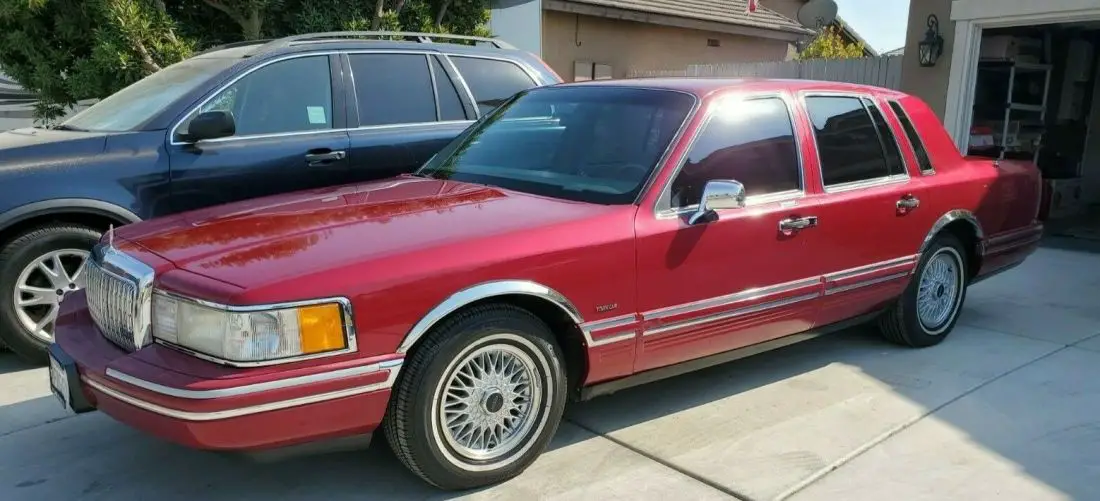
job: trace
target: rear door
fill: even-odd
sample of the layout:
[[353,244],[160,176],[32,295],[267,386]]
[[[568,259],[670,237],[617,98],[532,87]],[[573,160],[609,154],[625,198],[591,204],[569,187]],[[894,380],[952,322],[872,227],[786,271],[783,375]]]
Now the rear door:
[[475,115],[472,104],[463,102],[457,86],[445,67],[445,61],[434,53],[422,51],[359,51],[346,54],[348,84],[349,122],[354,124],[349,132],[352,146],[350,158],[355,180],[367,180],[389,177],[415,170],[468,126]]
[[876,99],[869,94],[810,93],[801,95],[805,116],[815,141],[821,186],[812,210],[818,221],[810,252],[824,279],[825,295],[817,325],[826,325],[875,310],[894,298],[908,283],[907,278],[917,263],[920,244],[931,224],[919,203],[926,195],[924,181],[911,176],[911,167],[903,160],[894,129],[886,120]]
[[[172,205],[176,212],[245,199],[335,184],[345,180],[349,142],[343,110],[343,90],[339,72],[339,61],[333,55],[311,53],[288,56],[261,63],[235,79],[204,101],[171,131],[168,148],[171,170]],[[232,136],[189,144],[181,140],[190,120],[199,113],[213,110],[228,110],[234,115],[237,132]]]

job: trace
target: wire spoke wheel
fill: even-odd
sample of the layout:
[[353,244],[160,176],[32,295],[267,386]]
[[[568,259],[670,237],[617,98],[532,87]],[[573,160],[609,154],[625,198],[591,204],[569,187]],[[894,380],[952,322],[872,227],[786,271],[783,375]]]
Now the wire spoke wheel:
[[513,452],[524,443],[536,421],[536,411],[544,401],[543,389],[536,363],[525,351],[509,344],[496,343],[483,346],[471,352],[454,364],[437,392],[435,419],[447,446],[465,460],[479,462],[496,460]]
[[962,268],[959,256],[952,249],[944,248],[930,258],[921,274],[917,294],[917,316],[923,327],[931,333],[936,334],[949,323],[957,309],[963,284]]

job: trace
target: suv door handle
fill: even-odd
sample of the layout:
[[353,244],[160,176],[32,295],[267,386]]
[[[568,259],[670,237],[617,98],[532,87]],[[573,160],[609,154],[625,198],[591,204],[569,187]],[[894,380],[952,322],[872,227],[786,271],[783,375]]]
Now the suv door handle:
[[900,199],[896,202],[896,207],[899,212],[907,212],[910,210],[918,208],[920,204],[920,199],[911,194],[906,194]]
[[805,216],[807,217],[793,218],[787,218],[779,221],[779,230],[784,233],[788,234],[796,231],[812,227],[816,227],[818,223],[818,218],[815,216]]
[[338,151],[333,151],[313,153],[308,153],[305,155],[305,159],[310,166],[321,165],[333,161],[342,160],[346,157],[346,152],[342,150],[336,150]]

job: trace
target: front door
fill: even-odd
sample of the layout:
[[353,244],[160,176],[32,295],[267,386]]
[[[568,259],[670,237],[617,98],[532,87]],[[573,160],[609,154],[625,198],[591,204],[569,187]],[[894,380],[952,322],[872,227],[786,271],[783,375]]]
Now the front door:
[[912,178],[900,151],[895,134],[875,100],[869,96],[840,94],[812,94],[802,96],[807,119],[817,146],[822,192],[815,196],[815,213],[819,221],[813,254],[824,280],[824,295],[817,324],[822,326],[874,311],[902,292],[919,258],[917,254],[921,241],[937,216],[921,208],[921,201],[929,196],[922,180]]
[[173,209],[180,211],[269,195],[337,184],[347,181],[349,138],[346,130],[341,83],[334,87],[333,67],[339,76],[338,59],[323,54],[299,56],[264,64],[234,81],[202,104],[190,117],[205,111],[222,110],[231,111],[237,126],[234,136],[189,144],[181,141],[180,133],[186,131],[189,118],[184,120],[170,138],[170,155]]
[[[635,371],[643,371],[742,347],[809,329],[813,326],[821,284],[807,241],[816,229],[811,225],[797,232],[781,229],[782,221],[813,221],[804,205],[804,186],[798,141],[795,136],[787,95],[728,96],[713,105],[681,168],[666,188],[655,214],[644,206],[637,217],[638,267],[638,300],[644,324]],[[734,180],[744,184],[749,199],[745,208],[718,211],[717,218],[690,226],[686,218],[697,207],[708,180]]]

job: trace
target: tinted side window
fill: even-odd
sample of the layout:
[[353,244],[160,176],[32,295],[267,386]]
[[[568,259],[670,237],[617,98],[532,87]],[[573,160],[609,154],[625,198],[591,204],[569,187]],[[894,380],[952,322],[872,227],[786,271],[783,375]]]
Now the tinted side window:
[[[196,114],[208,111],[228,111],[233,114],[236,124],[236,136],[270,134],[329,129],[333,126],[331,82],[328,56],[312,56],[289,59],[273,63],[253,71],[223,90],[200,108]],[[179,127],[178,133],[186,133],[188,124]]]
[[516,93],[537,85],[524,70],[514,63],[506,61],[468,57],[450,56],[472,93],[482,114],[488,113]]
[[431,59],[432,71],[435,79],[440,113],[440,120],[446,121],[453,120],[466,120],[467,117],[456,87],[449,75],[445,72],[443,67],[437,57],[433,56]]
[[905,174],[906,172],[898,144],[892,130],[886,121],[884,116],[874,102],[864,98],[864,103],[871,115],[873,121],[879,133],[879,137],[887,162],[888,171],[892,175]]
[[761,195],[802,189],[798,149],[790,115],[786,104],[779,97],[744,101],[716,111],[699,133],[689,153],[685,164],[672,183],[671,206],[675,208],[699,204],[705,184],[711,180],[735,180],[745,185],[747,196]]
[[360,126],[366,126],[434,122],[436,118],[435,100],[428,60],[423,54],[353,54],[349,56],[357,96]]
[[889,101],[889,105],[902,126],[913,149],[921,171],[932,171],[933,167],[931,163],[922,141],[914,126],[908,117],[901,105],[895,101]]
[[813,126],[820,159],[824,185],[828,186],[884,177],[888,174],[887,164],[874,123],[859,98],[847,97],[818,96],[806,98],[806,109]]

